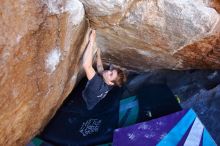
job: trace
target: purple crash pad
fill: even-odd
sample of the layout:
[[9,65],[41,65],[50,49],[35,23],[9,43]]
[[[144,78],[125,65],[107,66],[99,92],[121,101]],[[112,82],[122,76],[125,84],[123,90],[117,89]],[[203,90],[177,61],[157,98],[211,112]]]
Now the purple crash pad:
[[139,123],[128,127],[116,129],[114,132],[113,142],[113,146],[156,146],[154,145],[161,146],[167,146],[186,145],[190,146],[190,145],[194,146],[198,145],[199,146],[216,146],[216,144],[208,132],[204,127],[193,110],[189,109],[190,110],[184,110],[165,116],[146,122]]

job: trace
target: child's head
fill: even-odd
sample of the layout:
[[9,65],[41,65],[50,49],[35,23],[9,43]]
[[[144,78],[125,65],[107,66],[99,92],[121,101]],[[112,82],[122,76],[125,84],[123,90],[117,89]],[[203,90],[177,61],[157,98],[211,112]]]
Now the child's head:
[[105,82],[109,85],[113,86],[117,86],[121,87],[126,81],[127,79],[125,74],[124,71],[119,68],[114,67],[110,70],[105,70],[102,75]]

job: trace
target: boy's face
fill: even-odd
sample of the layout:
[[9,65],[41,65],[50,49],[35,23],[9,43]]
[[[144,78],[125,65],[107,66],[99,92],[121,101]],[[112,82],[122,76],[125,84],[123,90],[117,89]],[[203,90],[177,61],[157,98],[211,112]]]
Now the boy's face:
[[115,84],[111,81],[113,81],[117,78],[117,74],[118,75],[116,70],[112,69],[114,70],[105,70],[102,75],[105,81],[108,85],[113,85]]

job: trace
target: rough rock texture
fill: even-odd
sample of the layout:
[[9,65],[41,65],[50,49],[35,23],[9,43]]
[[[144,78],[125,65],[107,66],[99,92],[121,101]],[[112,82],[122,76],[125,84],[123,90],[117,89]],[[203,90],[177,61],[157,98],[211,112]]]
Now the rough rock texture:
[[219,14],[220,12],[220,0],[213,0],[209,3],[211,3],[211,8],[212,6],[215,10],[216,8],[216,12],[217,10]]
[[85,5],[87,14],[93,26],[94,27],[98,28],[98,45],[105,54],[104,58],[106,62],[112,62],[127,68],[138,70],[144,70],[152,68],[186,69],[191,68],[219,68],[220,66],[219,58],[220,32],[220,25],[219,21],[220,17],[219,12],[219,1],[203,0],[183,0],[179,1],[161,0],[114,0],[110,2],[99,0],[81,0]]
[[83,51],[88,40],[88,25],[85,19],[85,9],[90,22],[91,26],[97,28],[97,45],[102,49],[104,57],[103,58],[106,63],[110,62],[124,67],[128,69],[139,70],[144,71],[144,70],[161,68],[174,69],[203,68],[220,68],[220,30],[219,13],[220,11],[219,0],[110,0],[36,0],[0,0],[0,77],[0,83],[1,87],[0,94],[0,145],[24,145],[33,136],[41,130],[52,116],[74,86],[79,76],[80,65],[80,61]]
[[22,0],[0,0],[0,56],[0,84],[1,88],[0,93],[0,145],[8,146],[23,145],[30,140],[30,138],[37,134],[41,128],[45,125],[68,94],[72,89],[75,84],[79,67],[79,61],[83,51],[84,39],[88,27],[84,17],[84,9],[82,3],[77,0],[54,1],[48,0],[39,1],[33,0],[26,1]]

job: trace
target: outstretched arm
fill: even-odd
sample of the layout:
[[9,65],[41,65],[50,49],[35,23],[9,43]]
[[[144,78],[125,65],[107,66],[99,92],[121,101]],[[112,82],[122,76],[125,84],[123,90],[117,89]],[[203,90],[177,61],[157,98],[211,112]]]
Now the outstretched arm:
[[100,72],[100,74],[104,71],[103,64],[101,58],[101,51],[99,47],[97,50],[97,70],[99,74]]
[[88,44],[83,56],[83,67],[86,73],[86,75],[89,81],[90,80],[94,77],[94,76],[96,72],[95,71],[92,65],[93,61],[93,46],[95,41],[96,35],[96,34],[95,30],[92,30],[92,32],[90,36],[89,44]]

